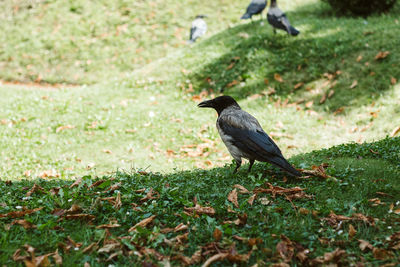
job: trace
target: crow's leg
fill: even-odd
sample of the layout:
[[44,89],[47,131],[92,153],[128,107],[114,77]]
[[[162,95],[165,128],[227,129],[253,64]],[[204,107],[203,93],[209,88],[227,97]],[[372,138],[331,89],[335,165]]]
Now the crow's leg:
[[237,173],[237,172],[240,167],[242,162],[240,161],[242,160],[236,160],[236,167],[233,172],[233,174]]
[[250,159],[249,162],[250,166],[249,164],[248,172],[250,173],[252,167],[255,161],[254,159]]

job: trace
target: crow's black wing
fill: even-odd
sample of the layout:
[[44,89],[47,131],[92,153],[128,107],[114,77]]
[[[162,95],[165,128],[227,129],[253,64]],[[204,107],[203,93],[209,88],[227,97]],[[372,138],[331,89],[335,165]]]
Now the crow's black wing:
[[300,176],[301,174],[290,165],[283,156],[280,150],[273,140],[263,131],[258,130],[254,131],[235,127],[230,124],[220,120],[219,125],[224,134],[231,137],[231,143],[238,148],[251,159],[254,159],[259,161],[272,163],[295,176]]
[[266,6],[266,4],[264,3],[250,3],[248,7],[247,8],[246,13],[250,15],[254,15],[258,14],[262,12]]

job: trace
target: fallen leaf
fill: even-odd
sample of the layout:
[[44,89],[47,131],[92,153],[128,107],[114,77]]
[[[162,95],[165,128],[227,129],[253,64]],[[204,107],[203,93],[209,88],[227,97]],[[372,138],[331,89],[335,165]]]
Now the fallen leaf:
[[35,183],[33,187],[27,192],[26,196],[29,197],[30,197],[33,193],[38,192],[44,193],[45,192],[44,188],[40,186]]
[[231,69],[235,66],[235,62],[233,62],[228,66],[227,66],[226,70],[230,70]]
[[33,229],[38,228],[33,223],[29,222],[24,219],[20,219],[22,220],[15,220],[11,222],[11,225],[15,225],[17,224],[22,226],[26,229]]
[[383,52],[381,51],[375,56],[375,60],[383,59],[387,57],[390,53],[389,51],[385,51]]
[[358,62],[360,62],[362,59],[363,58],[362,55],[359,55],[356,60]]
[[294,255],[294,245],[292,241],[284,235],[282,233],[280,237],[281,239],[281,241],[276,245],[276,249],[279,256],[286,262],[291,262],[292,259]]
[[313,105],[313,101],[308,101],[305,105],[306,108],[311,108]]
[[121,226],[120,224],[116,223],[115,224],[111,223],[109,224],[105,224],[96,226],[97,229],[108,229],[117,228]]
[[397,83],[397,79],[393,77],[391,77],[391,84],[394,85]]
[[283,81],[283,79],[280,74],[276,73],[274,75],[274,79],[279,82],[282,83]]
[[255,199],[257,195],[258,194],[254,194],[246,201],[252,206]]
[[238,82],[240,81],[234,80],[233,81],[227,84],[226,87],[229,88],[230,88],[240,83]]
[[69,214],[71,215],[67,215],[66,214],[65,219],[70,220],[76,220],[76,219],[78,220],[91,221],[95,219],[95,216],[94,215],[86,214]]
[[390,136],[393,137],[397,135],[400,131],[400,126],[396,127],[391,133]]
[[25,209],[21,211],[13,211],[8,213],[2,214],[0,214],[0,218],[8,217],[11,218],[15,218],[22,217],[26,215],[34,213],[43,209],[43,207],[38,207],[40,208],[30,209]]
[[156,215],[152,215],[152,216],[145,219],[144,219],[136,224],[128,230],[128,232],[132,232],[132,231],[136,230],[137,227],[141,227],[143,228],[147,226],[149,224],[155,219]]
[[330,90],[327,97],[330,98],[334,95],[335,91],[334,90]]
[[304,84],[304,82],[300,82],[295,85],[294,86],[294,90],[296,90],[303,86]]
[[349,224],[349,227],[348,234],[351,240],[353,237],[354,237],[357,232],[353,225],[351,224]]
[[222,233],[221,230],[220,230],[217,228],[216,227],[213,233],[213,236],[216,242],[219,242],[220,241],[222,237]]
[[237,198],[237,190],[235,189],[231,191],[228,196],[228,201],[232,202],[236,208],[239,208],[239,206]]
[[358,81],[356,80],[354,80],[352,84],[351,84],[349,88],[351,89],[355,88],[358,84]]
[[366,250],[367,248],[371,250],[374,248],[368,241],[363,240],[359,239],[361,240],[358,240],[360,244],[359,243],[359,247],[361,250],[362,251]]
[[327,98],[327,97],[326,93],[324,93],[321,98],[319,102],[321,104],[325,103],[325,102]]
[[324,178],[331,178],[333,177],[327,174],[326,175],[326,170],[325,168],[329,166],[327,163],[322,163],[321,165],[317,166],[313,165],[312,168],[312,170],[302,170],[302,174],[303,173],[314,176]]
[[77,179],[76,179],[74,183],[70,185],[70,187],[68,188],[72,188],[77,186],[82,182],[82,178],[80,177]]
[[374,258],[375,258],[379,260],[383,260],[388,259],[393,257],[393,253],[391,251],[383,249],[373,247],[372,251]]
[[156,191],[153,190],[153,188],[150,188],[150,189],[144,198],[140,199],[141,202],[148,201],[146,200],[158,199],[160,196],[160,194]]
[[118,191],[117,196],[115,200],[114,205],[113,204],[114,209],[118,210],[120,209],[122,205],[121,196],[120,191],[119,193]]
[[66,126],[61,126],[56,129],[56,133],[58,133],[62,131],[68,129],[72,129],[76,127],[72,125],[64,125]]

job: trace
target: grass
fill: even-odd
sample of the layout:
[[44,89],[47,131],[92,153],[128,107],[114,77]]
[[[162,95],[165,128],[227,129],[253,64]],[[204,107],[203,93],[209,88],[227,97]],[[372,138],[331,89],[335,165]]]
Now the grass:
[[[284,261],[277,255],[277,244],[302,253],[299,244],[311,250],[306,258],[310,260],[340,248],[348,254],[339,258],[344,266],[363,261],[376,265],[397,262],[399,255],[387,238],[399,230],[398,204],[399,184],[399,138],[388,138],[399,125],[400,69],[397,63],[400,52],[397,44],[399,3],[389,13],[366,18],[335,17],[326,4],[315,1],[283,1],[279,4],[302,34],[293,39],[282,33],[274,35],[270,26],[238,21],[247,1],[228,2],[224,0],[214,1],[201,8],[190,8],[198,2],[169,0],[148,2],[100,1],[83,3],[75,1],[8,1],[0,3],[0,30],[6,34],[0,35],[0,79],[7,81],[0,84],[0,214],[39,207],[44,209],[19,218],[35,225],[34,229],[24,229],[8,215],[0,219],[0,263],[14,265],[11,255],[26,243],[36,248],[35,256],[54,252],[57,248],[66,266],[89,262],[93,266],[109,263],[117,265],[167,261],[182,265],[179,255],[190,256],[201,247],[201,263],[215,253],[215,246],[232,255],[232,244],[242,256],[252,250],[248,264],[269,264]],[[223,92],[235,97],[243,108],[255,116],[295,166],[306,169],[322,163],[330,163],[327,172],[336,179],[286,180],[281,172],[259,163],[249,175],[243,170],[233,177],[231,160],[215,129],[216,112],[197,109],[197,102]],[[274,198],[262,192],[252,206],[246,202],[251,195],[239,194],[239,206],[235,207],[226,199],[235,184],[241,184],[251,191],[258,187],[267,187],[266,182],[287,188],[302,187],[313,199],[294,199],[292,204],[281,195]],[[198,12],[208,14],[209,33],[192,47],[184,45],[190,21]],[[345,221],[336,229],[323,220],[331,213],[347,216],[358,213],[377,218],[374,226],[364,221]],[[81,213],[95,216],[91,222],[70,220],[53,214],[54,209],[69,209],[74,204],[79,205]],[[200,205],[214,207],[215,215],[187,216],[183,207],[193,207],[194,196]],[[129,227],[153,215],[157,216],[149,226],[128,232]],[[161,230],[182,223],[189,226],[184,232],[166,232]],[[360,251],[358,239],[369,241],[375,249]],[[116,221],[121,226],[107,230],[95,226]],[[247,213],[247,222],[239,225],[223,222],[235,220]],[[142,200],[151,189],[161,195],[154,200]],[[27,197],[27,193],[35,183],[44,188]],[[98,246],[90,253],[82,250],[93,242]],[[187,240],[179,241],[173,237],[188,232]],[[83,178],[78,187],[69,187],[77,177]],[[216,227],[222,232],[222,239],[213,237]],[[121,208],[112,206],[121,194]],[[356,229],[355,236],[349,237],[350,224]],[[377,54],[388,51],[383,58],[375,59]],[[119,184],[118,190],[108,190],[109,186]],[[289,244],[281,234],[298,244]],[[293,265],[305,264],[293,258]],[[68,236],[82,245],[68,241]],[[101,179],[105,182],[89,187]],[[220,265],[233,264],[225,260]],[[148,254],[138,259],[137,254]],[[238,213],[228,212],[228,207]]]
[[[346,256],[339,257],[337,261],[344,265],[352,265],[362,261],[376,265],[398,262],[400,255],[397,250],[391,249],[387,238],[400,230],[399,214],[389,211],[399,209],[398,197],[400,186],[398,179],[400,173],[399,158],[400,138],[388,138],[378,142],[359,145],[343,145],[294,157],[291,162],[308,169],[314,164],[329,162],[328,173],[337,179],[312,178],[303,180],[293,179],[283,179],[283,174],[264,164],[257,164],[250,175],[244,170],[232,176],[233,164],[220,168],[177,172],[165,175],[157,173],[134,173],[118,172],[110,176],[99,177],[85,176],[77,187],[70,187],[73,181],[58,179],[50,181],[44,179],[15,181],[10,184],[0,182],[1,190],[8,193],[1,196],[2,213],[14,211],[17,205],[29,209],[44,207],[40,211],[24,216],[25,220],[35,225],[35,229],[24,229],[18,225],[8,226],[14,219],[0,218],[1,227],[9,230],[0,232],[0,246],[4,252],[0,254],[0,262],[9,266],[14,265],[11,255],[25,243],[35,248],[36,256],[58,251],[66,266],[81,265],[88,261],[92,267],[110,264],[117,266],[138,264],[142,262],[169,262],[173,265],[183,264],[178,255],[190,257],[201,248],[202,254],[200,264],[212,255],[206,255],[213,243],[223,251],[234,244],[238,254],[252,253],[246,265],[259,264],[263,266],[283,261],[277,254],[277,245],[281,240],[281,233],[308,250],[307,259],[303,264],[338,248],[346,251]],[[267,188],[266,183],[287,188],[300,187],[313,198],[292,199],[292,203],[278,195],[274,198],[269,194],[260,193],[251,207],[247,202],[251,194],[238,194],[238,208],[226,199],[235,184],[241,184],[251,191],[258,187]],[[356,212],[376,219],[373,226],[366,221],[345,221],[336,228],[323,221],[332,211],[337,215],[351,216]],[[67,220],[62,216],[52,215],[58,209],[69,210],[73,204],[80,206],[79,213],[95,216],[92,221]],[[184,207],[193,207],[194,197],[201,206],[214,207],[215,215],[187,216]],[[389,252],[389,256],[381,258],[370,250],[361,251],[358,239],[367,240],[375,247]],[[127,231],[137,223],[153,215],[157,216],[149,225],[130,232]],[[165,228],[173,228],[182,223],[189,228],[180,232],[166,232]],[[241,225],[225,222],[235,220],[242,214],[247,214],[247,221]],[[43,192],[37,191],[27,198],[26,194],[34,184],[42,186]],[[121,226],[106,230],[95,226],[111,223]],[[120,194],[122,205],[118,208],[113,207],[112,201]],[[155,198],[142,200],[151,188],[160,194],[151,195]],[[174,237],[187,233],[187,238],[178,243]],[[84,252],[84,248],[93,243],[97,244],[91,252]],[[156,250],[139,257],[144,247]],[[219,229],[223,237],[215,239],[214,229]],[[298,258],[293,257],[292,265],[302,265]],[[115,244],[111,250],[100,250],[108,244]],[[381,200],[381,205],[373,205],[373,198]],[[349,235],[350,223],[357,232]],[[51,188],[59,188],[58,194],[51,194]],[[110,191],[109,187],[117,184],[121,187]],[[71,245],[67,238],[71,239],[79,245]],[[229,264],[229,261],[222,261],[220,265]],[[103,183],[92,186],[101,179]],[[117,252],[112,259],[107,261],[110,256]],[[296,253],[301,251],[297,245]],[[371,149],[379,153],[372,153]]]

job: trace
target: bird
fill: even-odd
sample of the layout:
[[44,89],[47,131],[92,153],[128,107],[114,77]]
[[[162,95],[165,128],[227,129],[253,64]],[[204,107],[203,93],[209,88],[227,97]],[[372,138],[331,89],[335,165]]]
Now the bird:
[[251,19],[253,15],[261,14],[264,9],[265,9],[266,5],[267,5],[266,0],[252,0],[250,4],[248,6],[246,12],[241,18],[242,19]]
[[284,12],[282,10],[281,11],[277,5],[276,0],[271,0],[270,6],[267,13],[267,20],[269,24],[273,27],[274,33],[276,33],[276,29],[280,29],[285,31],[289,34],[293,36],[297,36],[300,32],[292,26],[291,25]]
[[190,31],[190,37],[188,43],[194,43],[197,39],[205,34],[207,30],[207,25],[204,19],[205,18],[208,16],[204,15],[197,15],[195,19],[192,22],[191,28]]
[[222,140],[230,153],[236,162],[236,167],[233,173],[236,173],[240,167],[242,162],[242,158],[248,159],[250,164],[248,170],[250,172],[255,160],[262,162],[268,162],[278,167],[293,176],[301,176],[301,173],[294,168],[284,157],[281,151],[275,143],[262,128],[256,118],[251,115],[242,109],[232,96],[224,95],[210,100],[203,101],[197,105],[201,108],[211,108],[215,109],[218,115],[216,126]]

